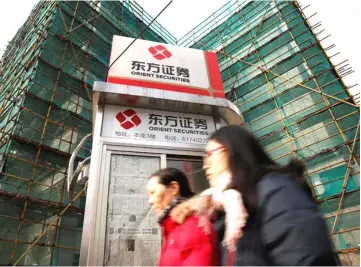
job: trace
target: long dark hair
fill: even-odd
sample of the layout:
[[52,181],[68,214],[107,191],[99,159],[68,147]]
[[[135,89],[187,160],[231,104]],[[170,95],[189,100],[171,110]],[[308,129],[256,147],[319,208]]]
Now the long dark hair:
[[229,162],[230,170],[233,176],[232,182],[229,187],[237,190],[242,193],[245,203],[248,208],[253,208],[256,204],[256,185],[266,174],[271,172],[286,173],[298,184],[312,197],[312,190],[308,185],[303,175],[305,168],[304,164],[300,161],[296,159],[292,159],[287,166],[281,166],[271,159],[264,150],[255,137],[248,129],[243,126],[234,125],[230,125],[221,128],[211,135],[210,140],[213,140],[219,143],[225,147],[229,155]]
[[184,198],[190,198],[196,194],[192,192],[192,191],[190,187],[188,179],[184,173],[178,169],[174,168],[163,168],[156,172],[151,175],[150,178],[155,177],[155,176],[159,177],[159,183],[162,184],[167,187],[172,183],[170,182],[176,182],[179,184],[180,196]]

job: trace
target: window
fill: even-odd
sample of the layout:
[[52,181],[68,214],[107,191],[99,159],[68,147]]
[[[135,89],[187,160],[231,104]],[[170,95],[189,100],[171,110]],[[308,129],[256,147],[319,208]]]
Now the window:
[[172,156],[167,158],[167,167],[177,168],[185,173],[189,180],[190,185],[193,192],[197,193],[209,188],[209,184],[205,177],[205,173],[203,169],[203,160],[199,157],[180,157]]

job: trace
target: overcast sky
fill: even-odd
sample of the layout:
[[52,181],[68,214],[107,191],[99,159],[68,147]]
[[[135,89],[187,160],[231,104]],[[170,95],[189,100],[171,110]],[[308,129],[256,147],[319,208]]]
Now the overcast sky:
[[[299,0],[302,6],[311,5],[305,11],[306,16],[317,12],[318,14],[312,18],[311,23],[322,22],[322,26],[317,29],[325,29],[320,38],[331,35],[323,44],[325,48],[332,43],[337,46],[329,52],[329,56],[339,52],[341,54],[332,59],[335,64],[349,58],[349,63],[355,71],[355,74],[350,75],[345,81],[349,85],[357,83],[359,84],[353,91],[359,92],[361,87],[361,59],[360,44],[361,8],[361,0]],[[179,38],[191,30],[227,2],[224,0],[174,0],[167,10],[157,19],[170,33]],[[18,29],[25,21],[38,0],[8,0],[3,2],[0,11],[0,57],[2,54],[7,44],[15,34]],[[156,16],[161,9],[170,1],[168,0],[136,0],[151,16]]]

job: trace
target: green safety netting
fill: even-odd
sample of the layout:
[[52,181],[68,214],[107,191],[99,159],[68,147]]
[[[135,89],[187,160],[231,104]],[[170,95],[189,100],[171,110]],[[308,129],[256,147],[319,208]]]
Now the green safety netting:
[[[0,145],[0,196],[0,264],[13,264],[28,248],[65,207],[70,202],[66,186],[66,171],[70,155],[83,137],[91,131],[92,113],[91,101],[93,81],[104,80],[109,62],[111,46],[113,35],[123,35],[135,38],[152,19],[138,4],[129,1],[125,8],[121,2],[73,1],[40,2],[33,10],[31,15],[11,42],[2,59],[6,67],[1,70],[0,106],[2,110],[0,117],[1,140]],[[85,203],[85,196],[81,196],[26,256],[17,264],[24,265],[79,265],[80,244]],[[141,38],[160,42],[175,43],[175,38],[156,21],[149,29],[145,31]],[[90,156],[91,143],[89,140],[80,151],[78,161]],[[75,191],[79,192],[83,186],[77,185]]]
[[[178,41],[156,21],[140,38],[217,52],[227,97],[240,108],[248,128],[253,131],[270,155],[279,163],[286,163],[292,155],[304,160],[307,166],[307,177],[319,202],[320,210],[324,215],[331,231],[338,209],[345,176],[349,172],[344,198],[332,238],[337,251],[359,247],[359,132],[356,132],[359,119],[359,108],[343,102],[353,103],[344,85],[296,4],[290,1],[235,1],[231,0]],[[113,34],[136,37],[152,19],[134,2],[96,1],[62,1],[57,2],[41,2],[33,9],[32,14],[13,39],[3,56],[4,68],[0,68],[0,107],[2,111],[0,115],[0,191],[7,193],[0,197],[0,264],[13,264],[64,207],[69,201],[65,186],[66,170],[69,156],[82,138],[91,131],[91,103],[92,85],[95,80],[104,80],[109,62]],[[85,197],[83,195],[75,204],[27,255],[20,264],[33,265],[78,265],[81,233]],[[90,155],[91,143],[87,142],[81,150],[79,160]],[[350,167],[348,163],[356,135],[356,142]],[[319,90],[336,98],[331,98],[309,89]],[[271,72],[264,72],[257,66],[262,66]],[[83,188],[78,185],[75,191],[79,191]],[[12,209],[8,204],[12,198]]]
[[[296,3],[289,1],[248,1],[240,5],[234,4],[222,7],[213,20],[207,19],[185,37],[180,40],[179,44],[201,49],[217,51],[222,76],[227,97],[239,107],[244,117],[247,127],[257,136],[272,158],[283,164],[287,163],[290,157],[297,156],[306,162],[308,179],[319,202],[320,209],[326,218],[331,230],[340,201],[343,185],[346,178],[345,195],[334,231],[333,240],[337,251],[358,247],[359,243],[359,157],[359,131],[356,132],[359,121],[359,107],[356,106],[320,44],[299,9]],[[331,96],[327,96],[312,90],[318,90]],[[326,209],[332,202],[332,211]],[[350,153],[355,140],[354,153]],[[262,71],[259,67],[265,68],[270,71]],[[351,155],[351,166],[347,165]]]

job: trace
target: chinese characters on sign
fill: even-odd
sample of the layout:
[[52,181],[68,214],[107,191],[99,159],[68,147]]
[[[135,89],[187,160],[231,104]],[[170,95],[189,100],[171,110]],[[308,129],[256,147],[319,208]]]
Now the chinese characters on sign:
[[154,134],[136,133],[134,133],[134,137],[137,138],[142,138],[151,139],[155,139],[156,137],[156,135]]
[[148,123],[150,131],[161,132],[168,132],[178,134],[187,134],[187,137],[176,135],[165,135],[164,137],[166,141],[178,142],[201,143],[203,144],[207,142],[207,138],[199,137],[194,138],[190,135],[205,136],[209,135],[207,131],[208,129],[207,120],[205,119],[180,116],[165,115],[150,113]]
[[[123,36],[118,36],[114,35],[113,38],[110,62],[114,62],[109,68],[107,80],[110,83],[121,84],[155,89],[160,90],[185,93],[197,95],[225,98],[221,74],[216,53],[192,48],[187,48],[169,44],[162,44],[145,40],[138,40],[134,43],[134,38],[130,38]],[[125,49],[129,49],[122,56],[122,61],[116,59]]]
[[149,114],[149,125],[153,125],[155,126],[159,125],[161,126],[178,127],[192,129],[193,127],[196,129],[207,130],[207,121],[204,119],[181,117],[157,115],[158,114]]
[[190,83],[189,77],[190,79],[189,68],[179,67],[154,63],[149,63],[138,61],[132,61],[132,66],[131,70],[132,70],[131,74],[138,76],[153,77],[170,80],[180,81]]
[[[102,130],[104,136],[115,137],[123,139],[131,140],[135,142],[141,141],[154,142],[169,142],[181,144],[205,144],[213,131],[215,131],[215,124],[212,116],[198,115],[146,109],[131,108],[111,106],[106,106],[105,111],[105,123]],[[137,124],[127,125],[131,120],[137,117]],[[124,114],[125,120],[119,120],[119,114]],[[128,112],[132,116],[127,116]]]

